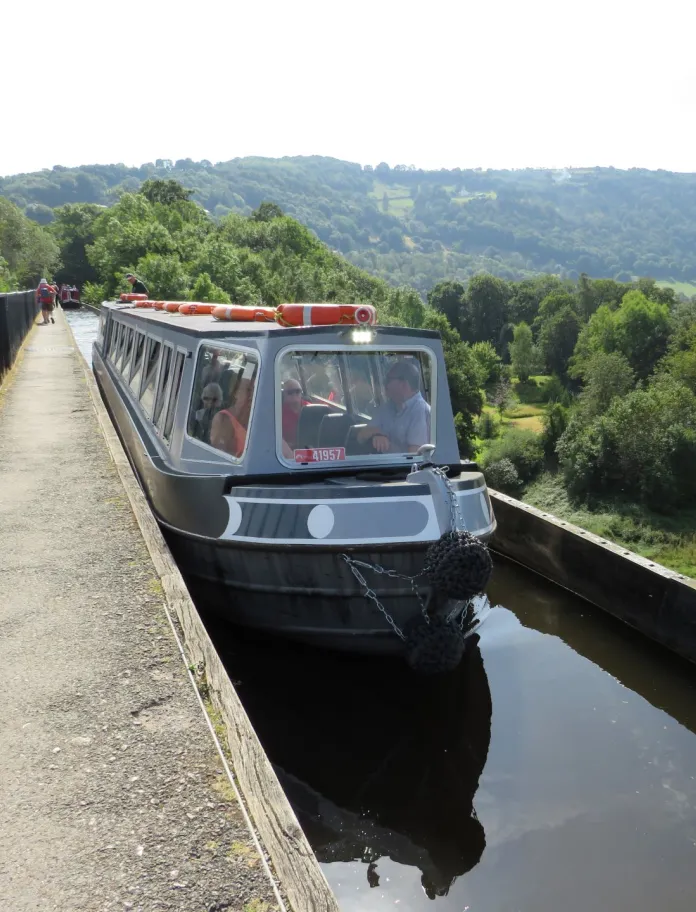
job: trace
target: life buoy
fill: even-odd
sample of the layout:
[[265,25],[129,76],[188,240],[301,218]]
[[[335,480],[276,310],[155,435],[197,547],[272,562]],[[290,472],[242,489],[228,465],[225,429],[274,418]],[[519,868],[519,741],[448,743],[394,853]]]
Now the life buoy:
[[122,293],[120,296],[120,301],[122,302],[131,303],[137,301],[147,300],[149,295],[142,293]]
[[134,301],[136,308],[154,308],[155,302],[151,300],[145,300],[139,300],[135,302]]
[[166,302],[162,301],[154,301],[153,304],[153,308],[160,311],[163,310]]
[[209,303],[185,302],[178,307],[179,313],[186,315],[205,314],[211,314],[218,305]]
[[167,302],[163,302],[163,310],[169,313],[178,313],[181,302],[165,301]]
[[272,307],[257,307],[238,305],[217,305],[212,310],[212,314],[215,319],[219,321],[244,322],[275,322],[276,318],[276,310]]
[[277,309],[277,322],[284,326],[306,326],[329,325],[370,325],[376,323],[376,312],[374,307],[370,305],[345,305],[324,303],[326,304],[281,304]]

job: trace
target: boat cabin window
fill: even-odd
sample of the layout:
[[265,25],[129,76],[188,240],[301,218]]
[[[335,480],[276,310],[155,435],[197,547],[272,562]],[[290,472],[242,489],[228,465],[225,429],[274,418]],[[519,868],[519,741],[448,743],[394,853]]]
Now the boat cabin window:
[[235,458],[241,458],[245,450],[258,364],[257,358],[253,353],[203,344],[200,349],[194,382],[187,429],[190,436]]
[[278,362],[277,425],[280,437],[278,449],[284,459],[299,464],[311,464],[321,461],[352,460],[413,454],[424,444],[434,443],[434,418],[431,414],[434,392],[435,359],[428,350],[373,350],[352,348],[328,350],[297,349],[281,353]]
[[159,375],[153,415],[153,422],[158,429],[162,432],[166,413],[165,404],[168,398],[173,351],[170,345],[165,344],[163,349],[162,358],[162,363]]
[[124,326],[120,323],[114,323],[111,337],[109,355],[112,363],[116,364],[124,334]]
[[131,377],[129,385],[133,393],[138,396],[142,377],[144,354],[146,337],[144,333],[138,332],[136,336],[132,361]]
[[123,376],[127,376],[130,362],[133,344],[134,330],[130,327],[124,327],[123,336],[124,334],[124,340],[122,344],[121,349],[116,366]]
[[182,378],[184,362],[186,356],[184,352],[178,351],[176,353],[170,386],[170,391],[166,408],[167,409],[164,424],[163,436],[166,442],[169,443],[171,436],[176,409]]
[[161,342],[153,339],[149,339],[146,360],[146,366],[142,390],[140,398],[142,408],[148,417],[152,417],[152,413],[155,395],[155,386],[157,378],[157,374],[162,346]]

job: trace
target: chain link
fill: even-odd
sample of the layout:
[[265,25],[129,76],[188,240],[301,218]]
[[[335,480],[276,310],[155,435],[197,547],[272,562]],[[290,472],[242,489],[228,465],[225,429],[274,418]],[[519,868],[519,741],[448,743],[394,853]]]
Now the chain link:
[[442,480],[449,494],[450,521],[451,521],[452,531],[462,530],[466,530],[466,526],[464,520],[461,510],[460,500],[454,487],[447,474],[446,470],[440,467],[433,467],[432,472]]
[[[372,571],[377,574],[409,582],[415,597],[419,603],[423,617],[429,625],[430,621],[426,603],[418,587],[417,580],[426,573],[427,567],[414,576],[409,576],[381,566],[351,558],[346,554],[340,555],[364,590],[363,595],[375,604],[395,633],[405,642],[406,638],[358,568],[361,567]],[[466,530],[459,497],[444,468],[432,466],[431,471],[443,481],[448,493],[451,531]],[[461,608],[459,601],[446,618],[454,621],[459,610],[458,624],[462,631],[473,600],[469,599]]]
[[360,566],[374,570],[375,572],[395,578],[407,579],[413,583],[411,578],[383,568],[378,565],[374,565],[351,559],[347,554],[342,554],[341,557],[347,564],[357,581],[364,589],[363,595],[368,599],[372,601],[382,614],[395,633],[403,642],[407,639],[387,610],[381,603],[376,593],[371,588],[358,568]]

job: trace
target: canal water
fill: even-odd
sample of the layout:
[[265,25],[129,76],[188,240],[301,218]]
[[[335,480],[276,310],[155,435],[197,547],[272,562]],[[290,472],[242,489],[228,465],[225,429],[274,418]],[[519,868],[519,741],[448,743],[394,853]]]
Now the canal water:
[[[344,912],[426,912],[586,912],[591,909],[612,912],[693,912],[696,899],[696,670],[600,611],[512,563],[498,557],[489,595],[494,606],[456,673],[434,680],[416,677],[401,663],[332,654],[231,628],[208,617],[209,631]],[[66,313],[82,347],[97,329],[94,314]]]

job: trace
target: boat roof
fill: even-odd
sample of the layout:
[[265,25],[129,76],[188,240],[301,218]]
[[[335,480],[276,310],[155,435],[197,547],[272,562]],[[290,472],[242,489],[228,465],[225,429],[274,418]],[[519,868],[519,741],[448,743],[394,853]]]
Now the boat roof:
[[344,330],[368,329],[378,334],[385,333],[402,336],[439,339],[441,335],[437,331],[379,324],[364,326],[356,324],[335,324],[323,326],[310,326],[284,327],[277,323],[226,321],[215,320],[212,315],[186,315],[144,308],[137,308],[132,305],[121,302],[103,302],[101,307],[121,313],[127,312],[129,317],[150,326],[163,324],[168,327],[189,335],[211,337],[216,338],[229,336],[236,333],[248,336],[265,336],[270,333],[291,336],[299,334],[314,336],[334,335]]

